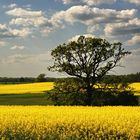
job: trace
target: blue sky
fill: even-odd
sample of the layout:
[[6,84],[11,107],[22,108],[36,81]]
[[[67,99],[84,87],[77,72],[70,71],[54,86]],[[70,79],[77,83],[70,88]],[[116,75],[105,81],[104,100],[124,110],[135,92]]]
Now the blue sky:
[[72,39],[76,39],[79,35],[83,35],[95,37],[99,37],[104,38],[111,42],[118,41],[122,42],[125,49],[130,51],[133,53],[121,61],[122,66],[126,66],[124,68],[120,67],[114,69],[110,74],[122,74],[135,73],[140,71],[140,5],[140,0],[73,0],[0,0],[0,76],[16,77],[25,76],[36,76],[40,74],[40,73],[44,73],[48,76],[59,77],[65,74],[53,73],[47,71],[47,67],[53,63],[50,54],[52,49],[58,45],[68,41]]

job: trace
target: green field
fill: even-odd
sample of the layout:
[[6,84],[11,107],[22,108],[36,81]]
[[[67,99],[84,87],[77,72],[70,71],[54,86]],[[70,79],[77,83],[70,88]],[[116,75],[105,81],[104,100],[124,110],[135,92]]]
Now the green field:
[[22,84],[4,84],[6,85],[2,84],[0,86],[0,105],[49,105],[53,104],[47,99],[47,94],[43,93],[47,91],[47,90],[51,90],[53,87],[53,83],[51,82],[44,82],[42,83],[38,83]]
[[34,94],[29,93],[25,94],[0,94],[0,105],[52,105],[52,102],[47,99],[47,95],[46,94],[42,94],[38,93],[40,94]]

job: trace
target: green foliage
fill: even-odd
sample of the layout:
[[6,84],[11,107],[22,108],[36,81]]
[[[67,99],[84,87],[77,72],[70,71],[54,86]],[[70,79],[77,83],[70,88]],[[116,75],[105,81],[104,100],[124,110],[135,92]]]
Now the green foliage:
[[58,80],[55,83],[54,89],[50,90],[52,91],[47,91],[47,95],[49,100],[52,100],[55,105],[85,105],[85,100],[86,96],[85,95],[85,90],[81,87],[83,87],[81,80],[76,78],[66,78]]
[[95,86],[99,87],[97,88],[96,89],[96,94],[93,94],[92,97],[92,101],[93,105],[126,105],[124,106],[131,105],[137,105],[139,104],[138,99],[138,97],[136,96],[134,96],[133,90],[129,85],[128,83],[121,83],[121,82],[119,79],[114,81],[109,81],[105,83],[101,83]]
[[[64,78],[66,79],[62,79],[55,82],[55,86],[52,90],[47,92],[48,98],[50,100],[56,105],[87,105],[86,102],[87,98],[86,94],[86,90],[82,88],[85,87],[80,83],[82,83],[80,79],[74,78]],[[101,106],[104,105],[138,105],[138,97],[134,96],[133,92],[132,91],[127,85],[128,84],[119,84],[108,85],[104,84],[101,85],[96,88],[93,89],[91,97],[91,105]],[[111,86],[111,88],[109,87]]]
[[46,77],[45,76],[47,75],[43,74],[39,74],[37,78],[36,79],[37,82],[46,82]]
[[107,83],[112,82],[113,84],[113,82],[117,83],[115,82],[121,83],[119,82],[128,83],[140,82],[140,72],[139,72],[135,74],[121,75],[108,75],[104,76],[103,80],[102,81],[102,82]]
[[96,94],[93,94],[92,99],[92,105],[102,106],[103,105],[118,105],[131,106],[129,105],[133,106],[138,105],[138,98],[136,95],[135,97],[132,91],[115,91],[117,90],[112,91],[108,90],[109,91],[102,91],[98,90],[97,89]]
[[0,77],[0,84],[10,84],[23,83],[31,83],[35,82],[35,78],[29,77],[19,77],[21,78],[17,77],[15,78],[7,77]]
[[[13,77],[15,78],[11,77],[0,77],[0,84],[16,84],[20,83],[18,84],[23,83],[31,83],[38,82],[36,79],[38,78],[28,77]],[[49,77],[45,77],[45,79],[43,78],[46,82],[53,82],[58,78]]]

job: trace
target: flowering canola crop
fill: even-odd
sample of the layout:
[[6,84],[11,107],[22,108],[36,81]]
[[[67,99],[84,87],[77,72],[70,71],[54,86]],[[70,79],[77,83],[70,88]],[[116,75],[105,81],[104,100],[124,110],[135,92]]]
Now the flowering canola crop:
[[22,84],[13,84],[5,85],[7,84],[3,85],[5,84],[0,84],[0,94],[12,94],[10,93],[14,94],[29,93],[43,93],[44,91],[51,90],[53,88],[54,84],[53,82],[40,82],[42,83],[38,83]]
[[135,95],[140,95],[140,82],[138,83],[134,83],[130,84],[130,87],[133,88],[134,92],[135,90]]
[[[6,85],[8,84],[3,85],[5,84],[0,84],[0,94],[12,94],[10,93],[15,94],[30,93],[43,93],[44,91],[51,90],[53,88],[54,84],[53,82],[42,82],[40,83],[21,84],[14,84]],[[130,87],[134,88],[134,89],[136,93],[136,94],[140,95],[140,83],[133,83],[129,85],[131,86]]]
[[53,106],[0,106],[0,139],[5,140],[9,139],[20,140],[66,140],[116,140],[120,139],[124,140],[140,140],[140,107],[82,107],[69,107],[63,106],[59,107]]

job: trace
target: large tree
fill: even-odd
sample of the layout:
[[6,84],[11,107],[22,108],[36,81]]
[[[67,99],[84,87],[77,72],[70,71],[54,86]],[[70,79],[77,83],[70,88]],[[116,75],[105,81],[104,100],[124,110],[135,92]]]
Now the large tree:
[[74,76],[79,78],[83,81],[84,85],[84,87],[82,87],[86,89],[86,98],[87,96],[86,103],[87,105],[91,105],[91,98],[93,91],[94,93],[94,88],[93,88],[96,83],[101,81],[102,78],[112,69],[117,66],[119,66],[119,61],[126,55],[131,53],[127,51],[125,51],[123,47],[122,49],[122,44],[119,42],[110,44],[107,40],[99,38],[94,38],[90,37],[80,36],[77,41],[73,41],[57,46],[56,48],[52,50],[51,54],[53,57],[54,61],[54,65],[49,67],[49,70],[53,71],[64,72],[71,76]]

